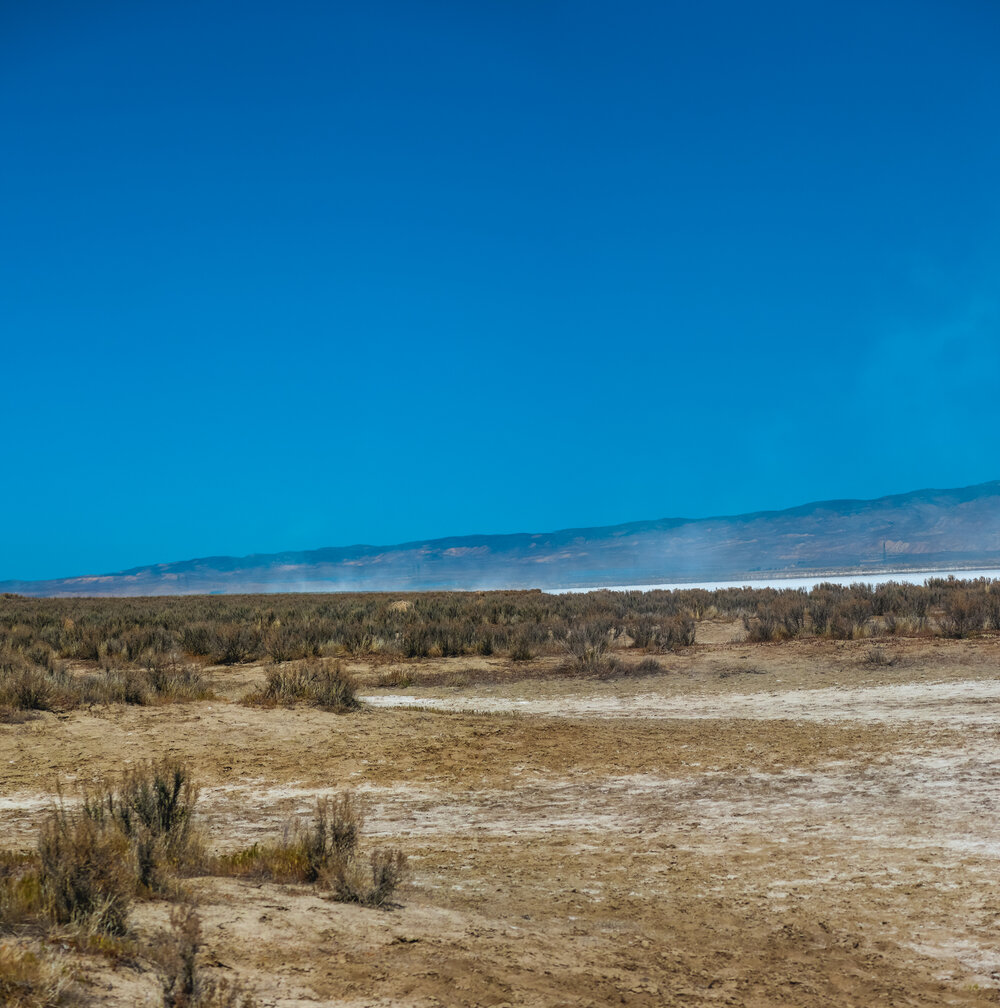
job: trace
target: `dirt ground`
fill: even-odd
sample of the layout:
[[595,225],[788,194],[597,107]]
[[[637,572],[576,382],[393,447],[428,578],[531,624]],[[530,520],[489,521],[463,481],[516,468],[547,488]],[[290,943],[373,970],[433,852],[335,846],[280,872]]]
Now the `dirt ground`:
[[[703,623],[694,649],[662,658],[662,674],[601,679],[555,676],[555,661],[508,667],[499,659],[427,660],[406,665],[407,687],[374,687],[388,669],[357,666],[367,704],[360,713],[339,716],[310,709],[251,710],[233,701],[265,674],[260,666],[208,669],[221,700],[163,706],[96,708],[0,728],[0,844],[9,849],[29,848],[54,790],[165,754],[190,760],[201,783],[201,823],[214,849],[228,850],[277,834],[292,817],[309,814],[317,796],[353,788],[367,800],[367,842],[400,846],[410,857],[411,875],[394,910],[380,911],[333,903],[315,888],[206,877],[186,882],[201,903],[209,971],[242,979],[262,1005],[432,1006],[777,1005],[980,1005],[1000,1001],[1000,640],[803,641],[763,645],[742,644],[735,624]],[[81,987],[88,1004],[157,1004],[157,975],[141,956],[116,966],[96,957],[83,961]],[[138,905],[133,915],[139,947],[166,922],[169,907],[156,902]]]

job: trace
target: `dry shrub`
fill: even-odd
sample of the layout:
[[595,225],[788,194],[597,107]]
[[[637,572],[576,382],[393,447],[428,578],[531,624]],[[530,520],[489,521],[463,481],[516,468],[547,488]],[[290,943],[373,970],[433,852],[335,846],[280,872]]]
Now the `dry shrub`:
[[87,816],[95,822],[116,827],[127,840],[134,859],[137,886],[140,894],[169,891],[175,873],[196,864],[201,855],[201,844],[194,827],[193,816],[198,794],[189,767],[181,762],[165,760],[137,767],[127,772],[117,781],[106,780],[100,787],[86,796],[83,807]]
[[587,666],[596,665],[609,648],[614,630],[609,620],[589,620],[573,626],[568,630],[565,640],[566,650],[582,665]]
[[880,647],[871,647],[865,653],[864,660],[866,664],[878,667],[890,667],[896,664],[897,658],[890,652]]
[[621,663],[607,653],[613,641],[618,635],[618,630],[609,620],[589,620],[570,627],[563,642],[566,651],[576,661],[576,671],[588,675],[595,675],[601,678],[613,678],[621,671]]
[[185,765],[165,761],[140,767],[84,796],[79,808],[68,809],[61,798],[40,826],[36,855],[8,854],[0,857],[0,926],[59,924],[72,926],[87,946],[103,950],[107,936],[124,935],[133,897],[172,891],[175,871],[192,865],[200,856],[200,843],[191,821],[197,793]]
[[215,638],[217,648],[214,658],[220,664],[235,664],[253,661],[261,657],[264,650],[264,631],[258,626],[234,622],[221,625],[216,629]]
[[374,686],[381,688],[408,688],[413,685],[414,679],[411,672],[402,668],[394,668],[382,673],[376,679]]
[[353,852],[348,857],[334,859],[323,876],[322,883],[330,889],[335,900],[379,908],[390,904],[392,897],[406,875],[407,857],[397,849],[378,848],[371,852],[367,863]]
[[42,889],[38,853],[21,853],[5,852],[0,855],[0,931],[8,931],[34,924],[47,916],[47,905]]
[[58,963],[29,949],[0,944],[0,1008],[54,1008],[62,1003],[72,978]]
[[130,667],[107,672],[103,680],[93,680],[95,691],[104,703],[120,703],[134,705],[147,705],[151,686],[142,671]]
[[385,906],[404,877],[407,859],[399,850],[378,848],[365,859],[357,851],[365,817],[360,800],[347,791],[332,799],[324,798],[317,801],[316,811],[310,823],[295,825],[280,841],[270,844],[255,844],[248,848],[216,858],[213,870],[217,874],[265,878],[280,882],[316,883],[330,890],[336,900],[378,907]]
[[175,655],[171,654],[166,662],[157,658],[150,660],[145,671],[146,679],[153,692],[155,699],[159,702],[175,702],[210,699],[215,695],[204,681],[202,674],[197,668],[177,662]]
[[21,653],[7,651],[0,653],[0,708],[12,711],[48,711],[55,710],[63,696],[57,680],[45,667],[36,664]]
[[274,668],[269,670],[264,688],[253,692],[243,698],[243,704],[261,706],[291,706],[297,703],[306,703],[329,711],[344,712],[358,708],[360,703],[356,696],[357,683],[339,661],[329,663],[319,659],[308,659],[283,668]]
[[657,638],[661,650],[672,651],[693,645],[695,641],[696,625],[694,617],[687,613],[678,613],[665,621],[661,627]]
[[622,661],[611,655],[604,655],[597,661],[581,666],[564,667],[565,670],[578,675],[582,672],[586,674],[593,675],[600,680],[609,680],[662,674],[669,670],[654,657],[647,657],[635,664]]
[[718,675],[720,679],[726,679],[738,676],[753,675],[762,675],[767,674],[767,669],[755,665],[745,664],[729,664],[719,669]]
[[642,660],[634,669],[634,674],[639,675],[655,675],[664,673],[668,670],[658,661],[655,658],[649,657]]
[[203,945],[200,917],[192,905],[182,905],[173,908],[170,915],[172,932],[161,935],[155,954],[159,965],[164,1008],[254,1008],[254,998],[239,985],[205,976],[198,963],[198,954]]
[[32,647],[28,653],[0,651],[0,718],[9,723],[17,721],[16,712],[65,711],[85,705],[116,703],[143,705],[150,703],[205,699],[212,695],[198,670],[177,663],[175,652],[168,656],[147,656],[147,668],[106,663],[102,672],[83,675],[71,675],[64,666],[55,664],[39,647]]
[[81,812],[70,812],[61,804],[43,821],[38,840],[40,865],[39,878],[42,899],[50,917],[57,923],[81,925],[110,934],[124,933],[135,884],[134,864],[127,838],[112,824],[98,821]]
[[531,649],[530,642],[527,636],[523,635],[516,640],[510,649],[509,654],[510,660],[516,662],[522,662],[532,660],[534,654]]
[[26,723],[33,720],[37,720],[40,716],[35,712],[16,709],[6,706],[0,705],[0,724],[7,724],[9,725]]
[[334,798],[318,799],[313,819],[307,824],[295,823],[280,841],[272,844],[255,844],[240,851],[216,858],[215,869],[216,874],[260,877],[282,882],[316,882],[335,860],[347,857],[355,850],[363,828],[364,816],[360,800],[348,791]]

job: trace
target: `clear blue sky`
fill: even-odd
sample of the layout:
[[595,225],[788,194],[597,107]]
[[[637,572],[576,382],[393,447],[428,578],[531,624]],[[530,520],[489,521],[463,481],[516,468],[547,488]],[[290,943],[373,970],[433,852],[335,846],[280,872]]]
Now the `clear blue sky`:
[[959,486],[1000,477],[1000,5],[993,0],[717,0],[713,2],[236,2],[38,3],[0,5],[0,319],[3,451],[0,490],[0,579],[76,575],[190,557],[743,512],[832,497],[869,497],[928,486]]

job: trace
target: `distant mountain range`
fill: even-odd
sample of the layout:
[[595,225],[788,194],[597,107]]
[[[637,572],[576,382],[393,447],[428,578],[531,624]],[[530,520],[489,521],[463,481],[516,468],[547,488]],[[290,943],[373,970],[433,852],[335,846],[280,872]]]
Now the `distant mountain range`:
[[212,557],[140,567],[115,573],[30,582],[0,581],[0,591],[37,596],[119,596],[310,591],[544,588],[752,579],[776,575],[807,576],[895,571],[1000,567],[1000,480],[958,490],[924,490],[867,501],[839,500],[813,503],[786,510],[697,519],[665,519],[543,533],[465,536],[388,546],[362,545],[240,557]]

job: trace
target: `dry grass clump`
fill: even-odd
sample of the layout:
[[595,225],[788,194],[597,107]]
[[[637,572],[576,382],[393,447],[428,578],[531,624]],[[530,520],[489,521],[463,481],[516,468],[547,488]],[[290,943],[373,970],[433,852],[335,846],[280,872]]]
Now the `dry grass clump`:
[[226,978],[218,979],[206,976],[198,961],[198,955],[203,945],[200,918],[192,904],[185,904],[173,908],[170,915],[171,931],[161,935],[155,951],[158,962],[164,1008],[252,1008],[256,1003],[252,996],[238,984],[230,983]]
[[754,675],[763,675],[767,674],[767,669],[756,665],[744,664],[727,664],[719,669],[718,677],[723,680],[739,676]]
[[332,799],[319,799],[312,820],[307,824],[295,824],[280,841],[269,844],[258,844],[217,858],[213,869],[216,874],[264,878],[282,882],[316,883],[329,890],[335,900],[377,907],[387,906],[406,874],[406,856],[396,849],[375,849],[364,859],[357,850],[365,818],[360,800],[347,791]]
[[891,667],[897,663],[897,656],[887,649],[877,646],[873,646],[866,651],[864,658],[864,662],[869,665],[877,667]]
[[62,1003],[72,979],[66,970],[51,958],[26,948],[3,944],[0,948],[0,1008],[54,1008]]
[[607,654],[617,630],[608,620],[589,620],[571,627],[566,635],[565,642],[566,650],[577,662],[581,669],[590,672],[600,672],[607,663]]
[[50,711],[58,709],[71,699],[72,690],[66,676],[54,667],[46,668],[19,651],[0,651],[0,709],[11,712],[22,711]]
[[[374,685],[379,688],[408,688],[414,684],[415,680],[411,672],[407,669],[397,667],[382,673],[376,678]],[[423,677],[421,677],[421,684],[423,681]]]
[[298,703],[304,703],[330,711],[341,712],[357,709],[360,705],[357,695],[357,683],[339,661],[329,662],[318,659],[307,659],[284,667],[268,669],[265,686],[247,695],[241,700],[244,704],[256,706],[292,706]]
[[646,657],[634,666],[627,666],[625,674],[636,676],[661,675],[669,670],[658,660],[652,657]]
[[194,667],[173,662],[150,661],[145,667],[113,666],[106,668],[103,673],[80,676],[73,680],[78,696],[78,704],[115,703],[146,705],[209,699],[214,695],[203,679],[202,673]]
[[17,724],[23,724],[38,719],[39,715],[37,712],[11,708],[12,707],[0,705],[0,724],[12,725]]
[[529,637],[526,635],[520,635],[510,648],[509,654],[510,660],[514,662],[521,662],[530,661],[534,656]]
[[47,916],[45,901],[43,896],[37,852],[23,853],[5,852],[0,855],[0,933],[21,930],[34,924],[39,918]]
[[289,827],[281,840],[271,844],[256,844],[237,852],[219,857],[216,862],[215,873],[220,874],[266,878],[281,882],[317,882],[335,859],[345,858],[354,852],[363,829],[364,815],[360,801],[352,794],[346,792],[332,799],[318,799],[313,819],[307,824],[299,822]]

